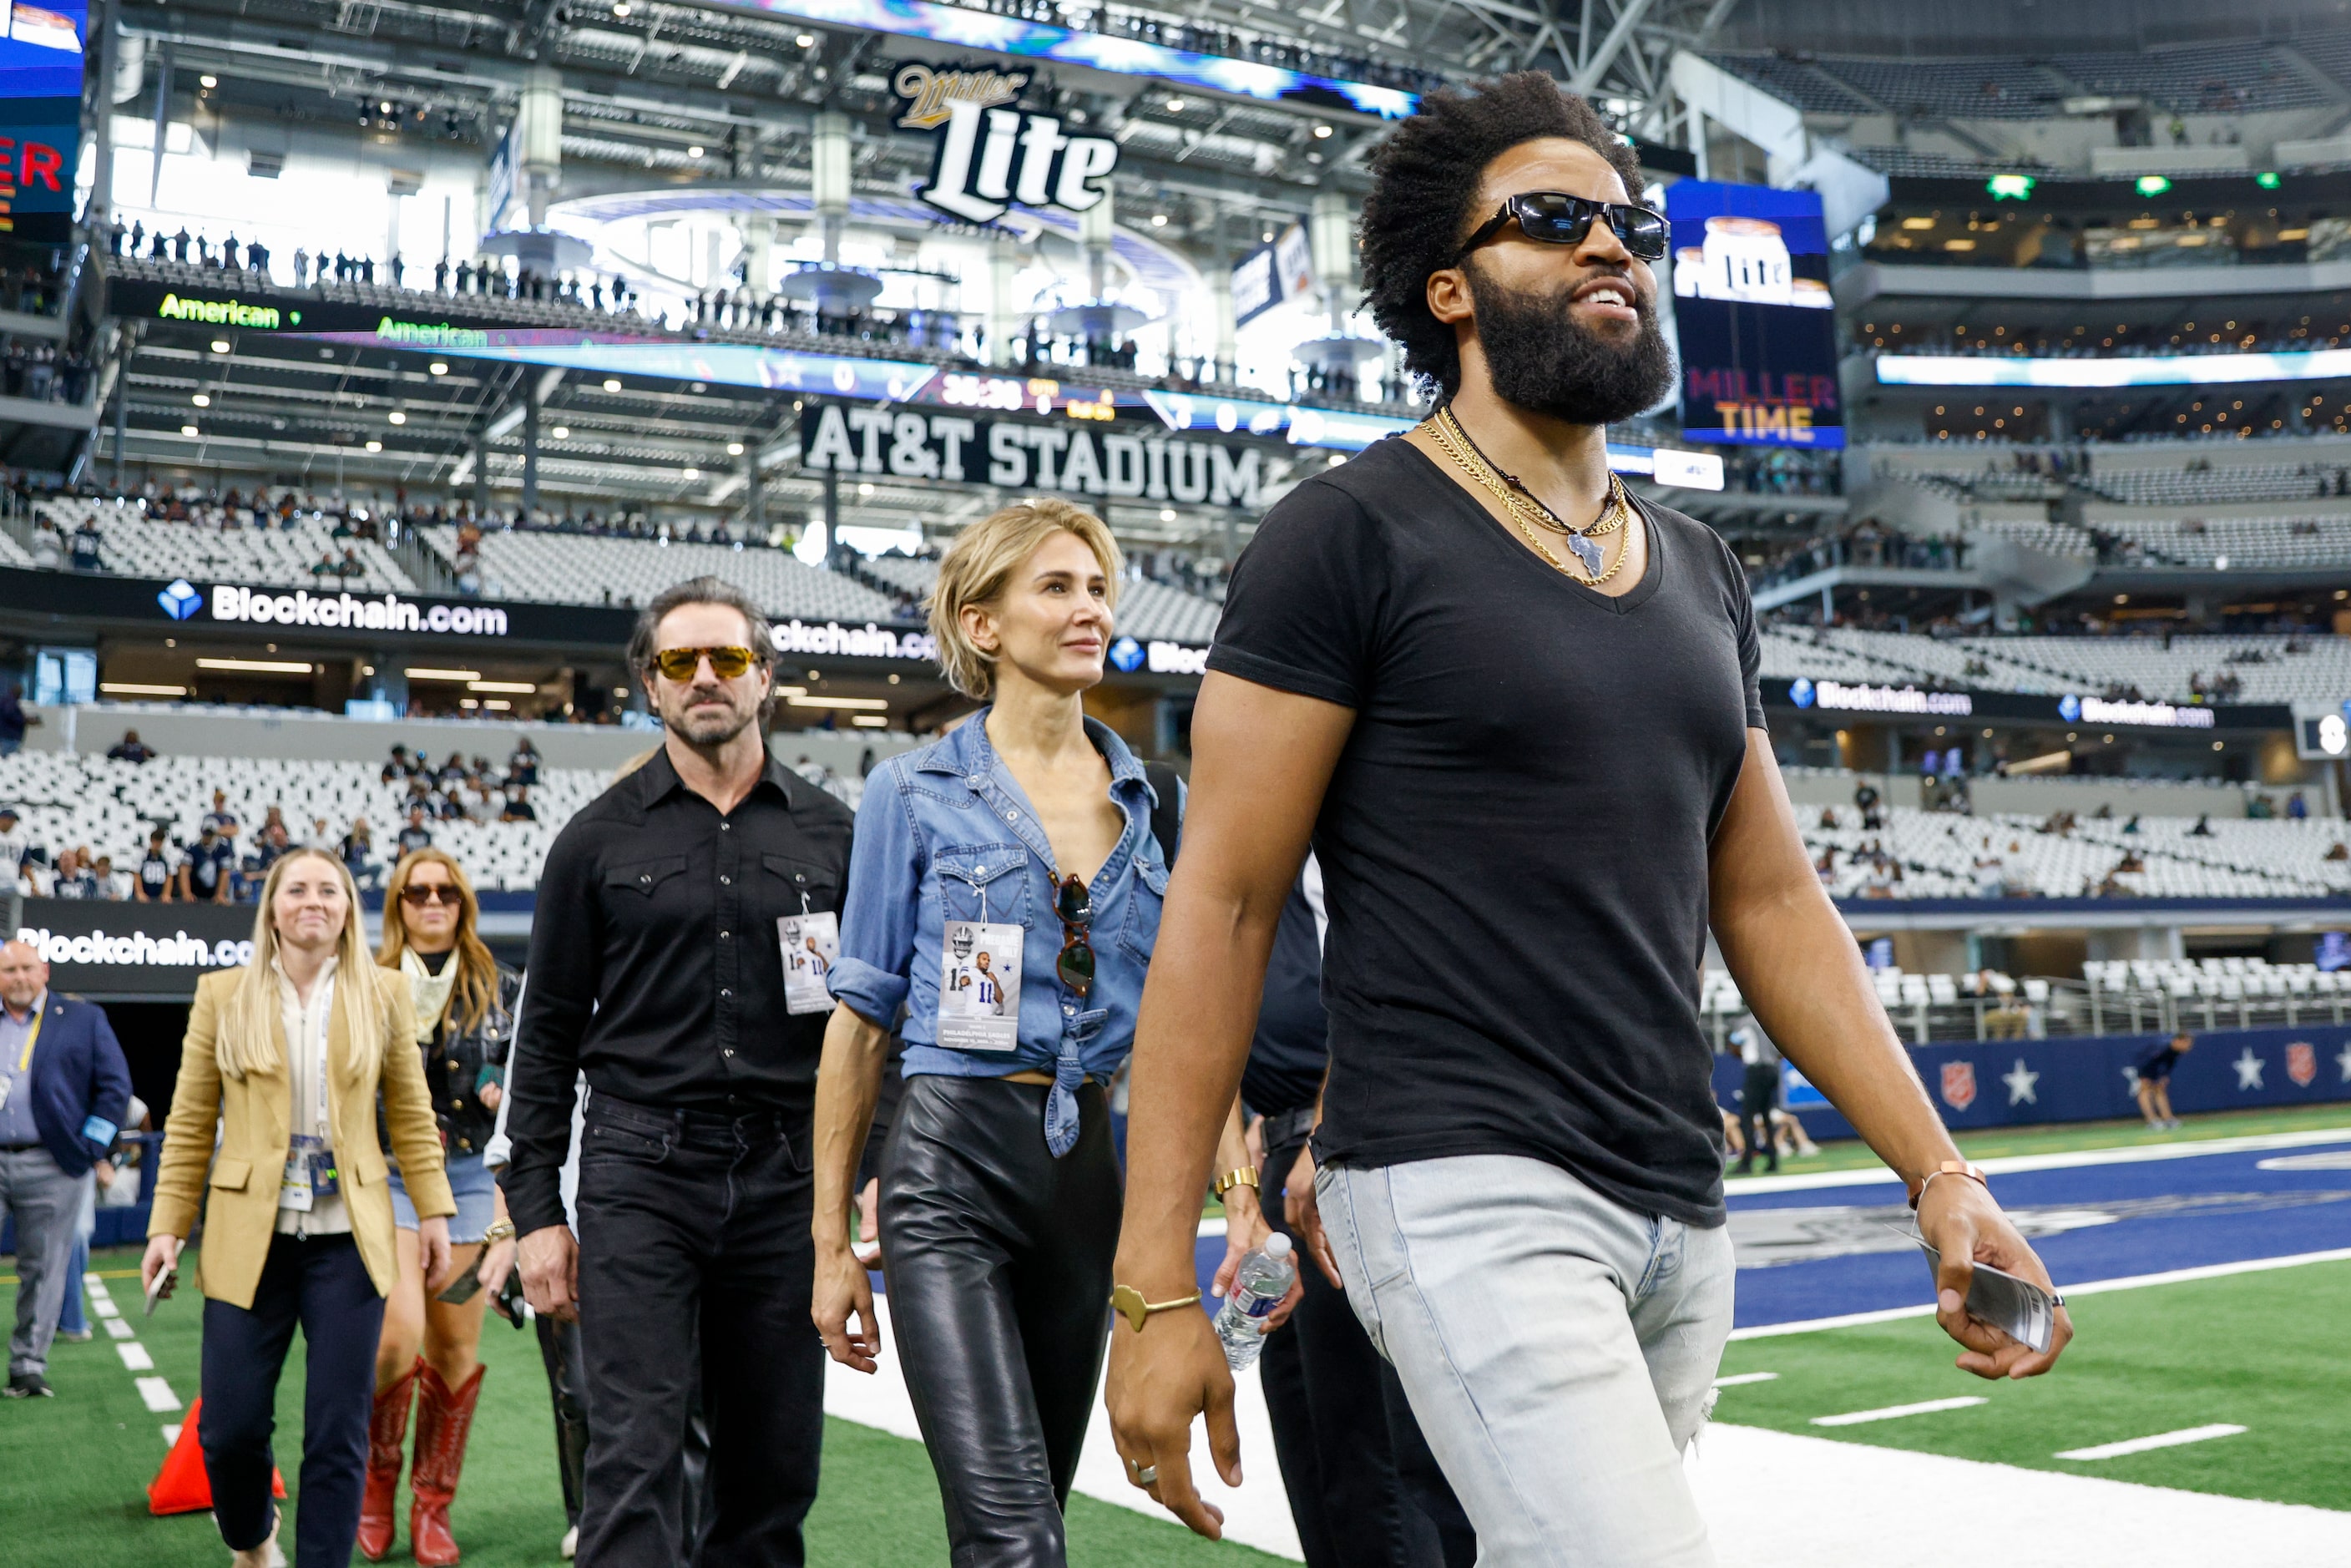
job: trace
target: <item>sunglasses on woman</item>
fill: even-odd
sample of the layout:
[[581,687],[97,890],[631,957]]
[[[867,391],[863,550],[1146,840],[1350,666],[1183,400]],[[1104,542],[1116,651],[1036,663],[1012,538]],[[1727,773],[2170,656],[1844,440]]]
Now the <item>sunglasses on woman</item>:
[[1566,246],[1583,243],[1595,219],[1605,222],[1630,255],[1646,261],[1657,261],[1667,255],[1671,225],[1662,214],[1637,205],[1600,202],[1556,192],[1531,192],[1510,196],[1497,214],[1474,231],[1454,257],[1457,263],[1515,220],[1527,239]]
[[400,896],[403,904],[419,909],[429,904],[444,904],[454,907],[462,905],[462,897],[456,887],[439,884],[423,884],[410,883],[402,889]]
[[1064,877],[1056,893],[1056,913],[1064,926],[1064,945],[1055,965],[1060,978],[1085,1000],[1095,975],[1095,955],[1089,942],[1090,923],[1093,913],[1090,892],[1084,883],[1073,873]]
[[661,649],[651,661],[663,676],[674,684],[684,685],[693,681],[703,660],[708,659],[714,674],[720,680],[730,680],[741,675],[758,661],[751,649],[738,645]]

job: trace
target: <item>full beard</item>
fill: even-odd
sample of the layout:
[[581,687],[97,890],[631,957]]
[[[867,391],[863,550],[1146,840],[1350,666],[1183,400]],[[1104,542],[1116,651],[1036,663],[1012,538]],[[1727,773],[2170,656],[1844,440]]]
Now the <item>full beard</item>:
[[1577,425],[1611,425],[1658,405],[1671,391],[1677,371],[1653,308],[1638,303],[1639,324],[1628,341],[1618,333],[1598,334],[1576,320],[1567,296],[1512,292],[1482,276],[1474,262],[1466,269],[1475,307],[1478,335],[1497,395],[1515,406]]

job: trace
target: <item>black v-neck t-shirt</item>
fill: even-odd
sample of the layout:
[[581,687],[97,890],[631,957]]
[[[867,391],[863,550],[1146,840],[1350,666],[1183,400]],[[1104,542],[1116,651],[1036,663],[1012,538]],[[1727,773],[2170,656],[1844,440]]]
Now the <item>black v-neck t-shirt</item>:
[[1317,1150],[1324,1163],[1364,1168],[1447,1156],[1517,1154],[1552,1162],[1628,1207],[1702,1226],[1722,1224],[1721,1131],[1698,1001],[1708,913],[1709,842],[1741,772],[1749,727],[1761,727],[1759,640],[1745,576],[1721,538],[1686,516],[1642,502],[1649,555],[1642,581],[1613,599],[1544,563],[1424,454],[1395,437],[1303,482],[1272,509],[1237,564],[1208,669],[1356,710],[1313,832],[1329,906],[1323,980],[1332,1063]]

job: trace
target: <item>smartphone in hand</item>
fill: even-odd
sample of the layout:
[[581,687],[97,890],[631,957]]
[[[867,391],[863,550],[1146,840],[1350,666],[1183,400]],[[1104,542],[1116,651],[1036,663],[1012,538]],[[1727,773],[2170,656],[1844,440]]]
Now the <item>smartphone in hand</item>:
[[153,1281],[145,1292],[145,1315],[152,1318],[159,1301],[170,1296],[175,1283],[178,1264],[175,1259],[157,1271]]

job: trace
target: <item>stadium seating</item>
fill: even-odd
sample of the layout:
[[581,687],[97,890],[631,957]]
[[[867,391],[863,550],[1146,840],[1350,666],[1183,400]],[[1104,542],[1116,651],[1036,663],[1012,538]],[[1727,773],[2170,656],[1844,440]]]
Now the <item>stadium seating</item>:
[[[716,575],[747,591],[771,617],[854,622],[895,620],[895,608],[888,597],[847,577],[809,566],[787,551],[771,548],[676,543],[547,532],[494,530],[482,537],[479,557],[482,597],[564,603],[642,605],[677,582],[700,575]],[[417,530],[429,549],[456,569],[456,529],[443,525]]]
[[[333,537],[333,522],[321,515],[298,515],[290,528],[262,525],[246,507],[232,519],[222,507],[202,507],[203,519],[182,522],[152,519],[126,506],[74,497],[53,497],[35,502],[36,519],[47,518],[67,536],[92,517],[101,536],[100,564],[107,572],[150,578],[186,577],[315,589],[347,589],[352,592],[417,591],[413,580],[376,540]],[[310,570],[323,556],[340,560],[348,547],[362,570],[353,576],[319,576]]]
[[2280,461],[2187,468],[2099,470],[2079,481],[2090,492],[2119,503],[2137,506],[2186,506],[2309,499],[2325,495],[2340,465]]
[[[1150,580],[1131,578],[1122,584],[1117,612],[1117,629],[1122,633],[1142,639],[1205,643],[1212,640],[1222,608],[1214,601]],[[936,577],[937,562],[900,556],[881,556],[863,562],[862,569],[917,598],[928,594]]]
[[2330,106],[2337,98],[2280,58],[2279,48],[2293,48],[2338,81],[2351,81],[2351,38],[2325,33],[2274,47],[2257,42],[2213,44],[2138,52],[2110,51],[2056,54],[2044,61],[2009,57],[1959,60],[1807,56],[1755,52],[1709,52],[1712,62],[1808,113],[1842,116],[1886,110],[1907,118],[1958,120],[2030,120],[2053,118],[2064,97],[2092,94],[2141,98],[2171,113],[2259,112]]

